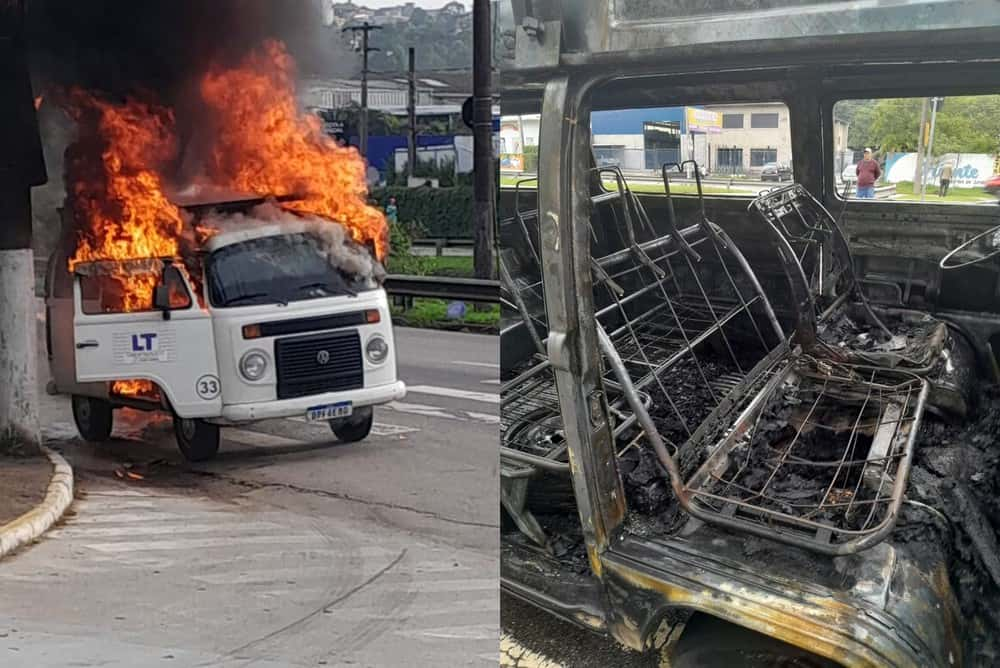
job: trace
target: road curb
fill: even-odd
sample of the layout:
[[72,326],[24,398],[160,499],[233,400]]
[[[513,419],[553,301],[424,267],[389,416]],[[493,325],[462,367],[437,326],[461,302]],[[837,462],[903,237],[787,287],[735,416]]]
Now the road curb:
[[53,474],[48,486],[45,498],[38,506],[0,528],[0,559],[38,538],[60,519],[73,500],[74,488],[74,478],[72,469],[66,460],[57,452],[43,446],[42,450],[53,465]]

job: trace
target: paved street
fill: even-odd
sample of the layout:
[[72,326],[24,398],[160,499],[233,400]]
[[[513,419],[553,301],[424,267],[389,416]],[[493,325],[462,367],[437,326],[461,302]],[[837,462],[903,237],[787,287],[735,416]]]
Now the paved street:
[[66,398],[43,397],[45,430],[77,470],[77,499],[67,519],[36,545],[0,563],[0,666],[386,666],[496,665],[498,653],[499,623],[496,444],[498,400],[498,354],[496,337],[397,328],[400,374],[411,390],[404,400],[376,410],[376,433],[360,444],[336,445],[326,426],[281,419],[224,431],[219,459],[196,467],[182,462],[166,418],[124,410],[116,414],[116,441],[98,448],[77,441]]

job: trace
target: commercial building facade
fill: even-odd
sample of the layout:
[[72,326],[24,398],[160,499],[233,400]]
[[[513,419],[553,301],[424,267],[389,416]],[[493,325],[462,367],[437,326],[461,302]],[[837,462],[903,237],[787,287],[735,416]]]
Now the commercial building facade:
[[[782,102],[635,109],[594,112],[591,117],[592,144],[598,165],[616,165],[627,171],[655,170],[665,163],[694,159],[707,171],[714,174],[753,177],[759,175],[765,164],[775,162],[791,165],[791,147],[788,109]],[[504,117],[501,127],[502,153],[513,156],[538,143],[538,118],[534,116]],[[836,152],[846,151],[848,124],[835,120]],[[517,171],[518,159],[511,157],[507,163],[510,169]]]

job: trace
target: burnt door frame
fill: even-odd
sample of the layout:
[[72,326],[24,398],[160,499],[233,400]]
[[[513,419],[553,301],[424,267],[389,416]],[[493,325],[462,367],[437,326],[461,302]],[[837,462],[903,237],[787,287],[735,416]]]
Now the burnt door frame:
[[543,99],[540,135],[538,197],[544,288],[549,327],[547,350],[555,375],[570,458],[573,485],[590,565],[595,576],[602,577],[601,555],[610,547],[611,537],[617,533],[624,519],[625,499],[616,459],[607,402],[601,381],[601,365],[594,314],[593,289],[590,270],[590,154],[591,148],[589,91],[598,81],[565,73],[546,82]]

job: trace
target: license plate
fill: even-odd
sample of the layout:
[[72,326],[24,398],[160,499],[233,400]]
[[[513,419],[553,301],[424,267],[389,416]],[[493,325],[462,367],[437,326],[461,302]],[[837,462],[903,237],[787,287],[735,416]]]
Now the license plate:
[[354,410],[351,401],[337,403],[318,406],[307,409],[306,414],[307,421],[331,420],[350,416]]

